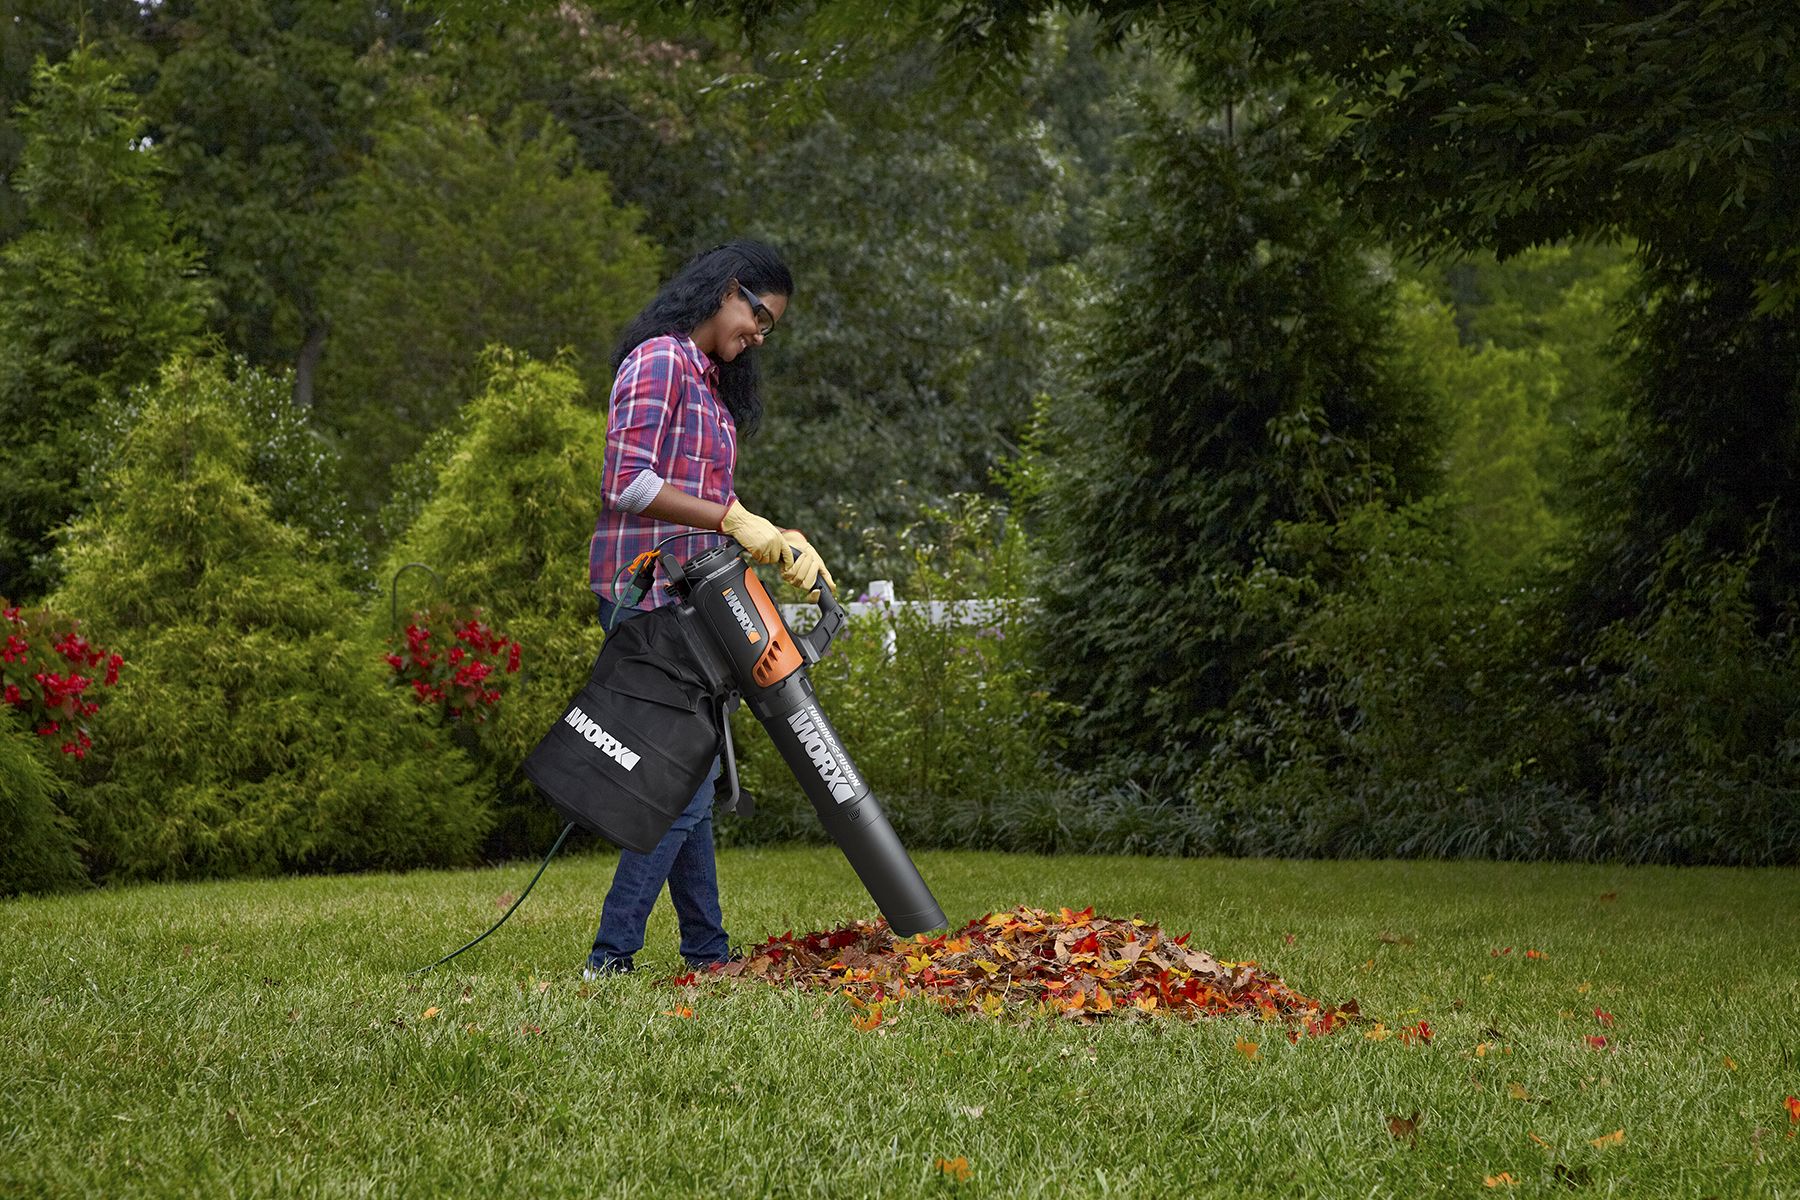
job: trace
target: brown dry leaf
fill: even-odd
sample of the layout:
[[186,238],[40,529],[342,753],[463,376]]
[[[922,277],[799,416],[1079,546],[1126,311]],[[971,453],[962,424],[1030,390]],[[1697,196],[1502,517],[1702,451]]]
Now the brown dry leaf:
[[1415,1108],[1410,1117],[1404,1118],[1392,1115],[1387,1116],[1387,1122],[1390,1133],[1396,1139],[1406,1141],[1410,1147],[1416,1148],[1417,1138],[1417,1126],[1421,1111]]
[[791,930],[747,951],[743,963],[678,977],[672,982],[687,986],[709,975],[755,977],[773,985],[837,992],[872,1003],[914,997],[948,1010],[986,1016],[1059,1017],[1082,1025],[1105,1019],[1147,1020],[1171,1016],[1195,1019],[1241,1014],[1286,1024],[1289,1037],[1330,1033],[1361,1018],[1354,1001],[1334,1006],[1301,995],[1253,962],[1229,963],[1187,946],[1187,935],[1171,939],[1142,919],[1119,920],[1094,914],[1092,908],[1055,915],[1021,906],[1009,912],[988,914],[949,934],[896,940],[883,922],[858,922],[797,937]]

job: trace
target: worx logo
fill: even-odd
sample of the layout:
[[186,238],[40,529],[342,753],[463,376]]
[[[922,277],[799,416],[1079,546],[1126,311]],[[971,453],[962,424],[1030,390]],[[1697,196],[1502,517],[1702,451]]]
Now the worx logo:
[[855,795],[859,781],[816,706],[808,702],[790,715],[788,721],[835,801],[840,804],[851,800]]
[[563,721],[586,740],[616,761],[627,771],[632,770],[640,760],[640,755],[626,747],[603,729],[578,706],[571,709]]
[[723,595],[734,616],[751,644],[761,642],[761,636],[745,607],[733,589],[728,587],[722,589]]

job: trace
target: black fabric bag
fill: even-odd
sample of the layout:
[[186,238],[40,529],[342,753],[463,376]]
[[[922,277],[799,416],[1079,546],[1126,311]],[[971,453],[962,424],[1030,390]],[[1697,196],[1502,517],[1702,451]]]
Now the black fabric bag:
[[683,629],[674,604],[619,623],[607,637],[586,684],[564,710],[564,714],[526,758],[521,768],[553,806],[570,820],[627,849],[649,854],[693,797],[720,752],[726,713]]

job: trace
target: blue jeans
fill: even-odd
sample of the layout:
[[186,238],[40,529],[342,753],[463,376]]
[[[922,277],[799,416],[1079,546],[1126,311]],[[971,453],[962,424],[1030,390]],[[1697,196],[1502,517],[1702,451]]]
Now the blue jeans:
[[[680,933],[679,951],[692,968],[727,960],[729,949],[719,904],[712,826],[715,765],[681,814],[649,855],[623,850],[604,904],[588,965],[597,970],[630,969],[634,954],[643,947],[648,916],[666,883],[676,912]],[[603,597],[598,597],[602,625],[611,622],[615,606]],[[627,609],[619,611],[620,620],[643,614],[643,610]]]

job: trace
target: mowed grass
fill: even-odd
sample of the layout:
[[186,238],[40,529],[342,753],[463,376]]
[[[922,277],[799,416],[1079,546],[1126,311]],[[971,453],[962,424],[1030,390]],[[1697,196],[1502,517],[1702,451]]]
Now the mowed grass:
[[[671,912],[660,904],[638,975],[584,987],[578,973],[614,859],[601,852],[556,861],[515,919],[480,947],[427,977],[406,974],[484,929],[532,867],[134,888],[0,905],[0,1195],[1015,1196],[1800,1195],[1800,1151],[1782,1101],[1800,1090],[1800,873],[1468,863],[1333,863],[1014,856],[943,851],[916,858],[953,921],[1023,904],[1142,916],[1226,959],[1257,961],[1309,996],[1359,1001],[1367,1020],[1347,1031],[1290,1044],[1280,1027],[1244,1020],[1095,1024],[962,1018],[915,1001],[878,1033],[857,1030],[844,1000],[741,982],[686,992],[661,982],[679,970]],[[729,928],[743,942],[874,915],[850,870],[832,848],[725,851],[720,873]],[[1435,1033],[1428,1045],[1365,1036],[1424,1019]],[[1415,1138],[1397,1137],[1389,1121],[1417,1113]]]

